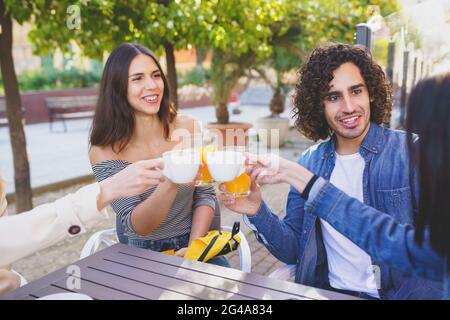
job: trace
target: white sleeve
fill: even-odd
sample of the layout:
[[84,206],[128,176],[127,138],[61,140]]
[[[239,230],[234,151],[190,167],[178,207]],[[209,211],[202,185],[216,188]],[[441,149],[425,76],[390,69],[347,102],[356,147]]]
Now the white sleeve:
[[42,205],[37,207],[30,211],[16,215],[4,217],[0,219],[0,266],[9,264],[26,256],[50,246],[64,239],[84,233],[87,227],[91,227],[108,216],[106,210],[98,211],[97,206],[97,198],[100,191],[99,183],[95,183],[84,187],[73,194],[68,195],[52,203]]

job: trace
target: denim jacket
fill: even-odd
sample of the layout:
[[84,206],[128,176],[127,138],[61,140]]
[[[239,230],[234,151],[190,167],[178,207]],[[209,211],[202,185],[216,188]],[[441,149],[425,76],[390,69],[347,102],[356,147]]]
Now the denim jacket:
[[305,205],[307,211],[317,215],[328,222],[337,230],[364,250],[371,256],[379,261],[383,261],[404,272],[415,274],[434,280],[443,282],[443,299],[449,299],[450,275],[446,258],[435,252],[430,245],[429,236],[429,230],[425,230],[423,244],[418,244],[415,240],[415,229],[409,224],[397,224],[392,217],[362,203],[346,194],[325,180],[319,179],[314,186]]
[[[291,187],[288,197],[285,219],[281,220],[271,212],[264,201],[255,217],[249,217],[250,227],[254,230],[258,241],[262,242],[275,257],[288,264],[297,264],[295,281],[307,285],[322,288],[329,287],[327,257],[320,227],[320,221],[317,216],[305,208],[305,202],[296,189]],[[369,129],[361,144],[359,151],[365,162],[365,166],[363,174],[363,199],[365,204],[390,215],[399,223],[410,224],[414,221],[413,199],[417,199],[418,185],[417,180],[410,184],[409,162],[405,132],[390,130],[379,126],[371,122]],[[374,268],[379,295],[383,299],[412,299],[439,298],[442,294],[439,285],[431,281],[411,276],[407,276],[398,270],[390,267],[385,263],[375,260],[372,256],[372,264]],[[335,135],[330,139],[306,150],[298,162],[317,175],[329,180],[335,164]],[[410,185],[414,186],[412,191]]]

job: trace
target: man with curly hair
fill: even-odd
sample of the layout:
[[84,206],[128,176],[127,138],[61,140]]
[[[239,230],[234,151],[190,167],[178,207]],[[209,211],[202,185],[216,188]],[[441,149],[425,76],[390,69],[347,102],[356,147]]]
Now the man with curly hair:
[[[410,174],[406,133],[385,128],[381,125],[388,121],[392,107],[392,96],[391,89],[380,66],[373,61],[369,53],[363,47],[339,44],[314,49],[307,63],[301,69],[294,99],[296,111],[296,126],[301,133],[314,141],[329,139],[308,149],[300,158],[299,163],[317,175],[324,178],[349,195],[381,211],[393,215],[399,223],[413,223],[418,189],[417,179]],[[441,286],[430,281],[406,276],[385,264],[372,260],[370,256],[323,220],[308,212],[303,195],[292,186],[289,194],[285,218],[281,221],[262,200],[259,188],[253,183],[252,192],[247,198],[229,202],[223,198],[224,202],[231,210],[245,214],[244,219],[254,231],[258,240],[263,243],[274,256],[285,263],[297,265],[295,281],[303,284],[350,294],[365,298],[386,299],[415,299],[438,298],[442,296]]]

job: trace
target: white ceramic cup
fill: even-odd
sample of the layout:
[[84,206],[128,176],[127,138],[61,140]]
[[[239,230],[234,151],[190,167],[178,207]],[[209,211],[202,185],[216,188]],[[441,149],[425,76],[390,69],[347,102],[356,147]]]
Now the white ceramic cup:
[[163,172],[165,176],[173,182],[178,184],[187,183],[194,181],[198,171],[201,161],[201,152],[193,149],[183,149],[179,150],[174,150],[163,153],[162,157],[164,162],[164,168]]
[[231,181],[238,177],[241,172],[245,158],[243,153],[238,151],[230,150],[224,150],[220,151],[216,151],[210,152],[206,154],[206,161],[209,170],[212,176],[216,182],[224,182]]
[[73,293],[69,292],[67,293],[61,293],[53,294],[41,297],[36,300],[93,300],[92,298],[87,295],[78,293]]

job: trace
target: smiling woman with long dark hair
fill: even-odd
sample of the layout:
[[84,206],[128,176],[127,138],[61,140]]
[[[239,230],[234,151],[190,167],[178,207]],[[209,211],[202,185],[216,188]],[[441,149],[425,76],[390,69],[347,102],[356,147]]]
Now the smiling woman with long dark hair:
[[111,146],[115,152],[121,152],[130,141],[135,130],[135,113],[130,101],[128,99],[128,82],[134,83],[142,82],[145,75],[141,74],[136,74],[131,79],[128,75],[130,65],[136,56],[140,55],[147,56],[154,63],[152,78],[160,82],[158,89],[158,95],[159,108],[156,113],[164,131],[164,138],[168,140],[169,136],[170,125],[174,120],[177,114],[175,109],[171,105],[169,101],[169,90],[167,80],[157,59],[147,48],[136,44],[123,44],[114,50],[111,54],[105,65],[100,87],[96,112],[94,117],[90,140],[91,145],[96,146]]
[[[165,76],[157,59],[147,48],[136,44],[124,43],[113,50],[106,63],[101,81],[99,98],[90,136],[90,158],[95,177],[100,181],[122,170],[132,163],[144,159],[160,158],[163,153],[172,149],[178,144],[179,140],[173,141],[170,136],[178,129],[193,135],[200,125],[191,117],[178,115],[169,102],[169,88]],[[116,224],[119,240],[123,243],[157,251],[173,249],[177,251],[177,255],[183,256],[187,246],[194,239],[204,235],[209,230],[215,208],[215,192],[213,187],[196,187],[189,185],[177,185],[167,179],[162,183],[151,188],[139,196],[114,201],[112,205],[117,217]]]

